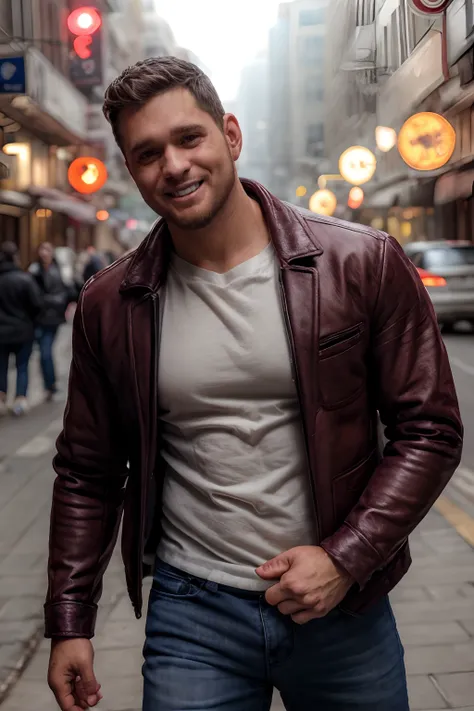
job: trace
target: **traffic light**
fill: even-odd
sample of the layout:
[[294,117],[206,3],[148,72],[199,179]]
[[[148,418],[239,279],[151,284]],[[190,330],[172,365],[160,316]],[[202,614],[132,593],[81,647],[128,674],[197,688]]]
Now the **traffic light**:
[[101,85],[103,80],[102,69],[102,16],[98,8],[91,6],[78,7],[70,13],[67,19],[67,24],[70,34],[70,79],[79,88],[86,88]]

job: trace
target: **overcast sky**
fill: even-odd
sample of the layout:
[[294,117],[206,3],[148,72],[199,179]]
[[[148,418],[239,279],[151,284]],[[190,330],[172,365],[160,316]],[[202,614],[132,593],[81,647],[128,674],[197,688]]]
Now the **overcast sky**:
[[192,50],[212,72],[212,78],[223,101],[233,99],[237,92],[242,68],[261,50],[267,46],[268,34],[270,28],[276,20],[278,6],[281,0],[216,0],[155,0],[157,11],[170,23],[178,44]]

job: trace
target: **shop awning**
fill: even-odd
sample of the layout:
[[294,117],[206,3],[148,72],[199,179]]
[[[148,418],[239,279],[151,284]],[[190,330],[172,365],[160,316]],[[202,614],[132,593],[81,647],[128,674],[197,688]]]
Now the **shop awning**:
[[469,198],[473,194],[474,178],[474,170],[465,170],[467,171],[452,172],[441,176],[436,182],[434,198],[435,204],[439,205],[453,202],[458,199],[464,199]]
[[17,207],[25,209],[30,209],[33,205],[33,201],[30,195],[21,192],[10,190],[0,190],[0,203]]
[[80,222],[88,224],[96,224],[96,213],[97,209],[94,205],[87,203],[57,189],[45,187],[31,186],[29,190],[30,194],[35,197],[39,206],[48,209],[64,214]]
[[409,204],[410,200],[410,191],[417,186],[417,181],[405,178],[385,187],[381,187],[369,193],[366,190],[366,199],[364,203],[364,207],[381,208],[389,208],[397,203],[401,204],[405,203]]

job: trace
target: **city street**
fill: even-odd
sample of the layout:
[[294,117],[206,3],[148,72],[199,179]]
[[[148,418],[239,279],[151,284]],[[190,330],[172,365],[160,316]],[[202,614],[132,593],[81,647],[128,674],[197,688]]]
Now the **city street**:
[[[474,711],[474,346],[474,334],[458,333],[445,337],[457,384],[466,428],[466,442],[462,466],[448,490],[414,535],[412,541],[414,565],[402,585],[393,593],[392,600],[406,652],[412,710],[459,709]],[[39,404],[26,420],[4,420],[0,424],[0,699],[3,711],[54,711],[56,705],[45,682],[49,643],[42,639],[42,607],[44,599],[48,522],[53,476],[51,461],[55,438],[60,428],[64,403]],[[107,575],[95,641],[97,674],[105,695],[101,707],[104,711],[139,711],[141,691],[141,652],[145,621],[135,621],[126,593],[120,557],[116,550]],[[64,387],[69,357],[69,329],[65,327],[58,346],[61,380]],[[40,401],[42,392],[36,377],[34,399]],[[273,711],[282,709],[276,697]]]

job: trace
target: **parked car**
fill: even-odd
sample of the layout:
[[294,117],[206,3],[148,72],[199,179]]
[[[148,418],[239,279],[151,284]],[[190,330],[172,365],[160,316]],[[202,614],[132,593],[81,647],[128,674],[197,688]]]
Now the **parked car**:
[[409,243],[404,246],[405,252],[417,269],[424,284],[430,296],[439,322],[445,330],[450,330],[457,321],[470,321],[474,326],[474,244],[470,242],[452,241],[426,241]]

